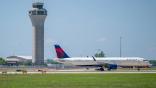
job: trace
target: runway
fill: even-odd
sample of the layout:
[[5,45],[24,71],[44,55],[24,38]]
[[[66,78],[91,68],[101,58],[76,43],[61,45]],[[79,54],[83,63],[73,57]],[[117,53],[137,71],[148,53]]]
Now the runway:
[[[103,71],[105,72],[95,71],[91,72],[90,70],[90,72],[78,71],[55,71],[51,72],[24,72],[26,73],[22,72],[9,72],[5,73],[6,74],[142,74],[140,73],[147,74],[156,74],[156,72],[151,72],[153,71],[147,72],[142,72],[144,71],[140,72],[142,71],[138,72],[112,72],[106,71],[108,72]],[[4,73],[0,72],[0,74],[4,74]]]

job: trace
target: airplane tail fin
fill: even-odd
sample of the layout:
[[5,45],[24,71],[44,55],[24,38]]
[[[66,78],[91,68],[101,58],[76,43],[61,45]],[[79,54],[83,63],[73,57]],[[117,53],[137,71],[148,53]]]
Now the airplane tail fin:
[[59,45],[53,45],[55,46],[55,50],[57,55],[57,58],[69,58],[69,57]]

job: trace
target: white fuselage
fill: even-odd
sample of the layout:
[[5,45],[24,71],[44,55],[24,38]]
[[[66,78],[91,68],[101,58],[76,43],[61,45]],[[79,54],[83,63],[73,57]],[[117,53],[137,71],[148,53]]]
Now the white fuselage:
[[68,58],[58,59],[57,61],[64,64],[70,64],[78,66],[92,66],[99,65],[112,64],[116,64],[118,66],[124,66],[122,67],[127,66],[141,66],[148,67],[152,65],[148,62],[148,61],[143,58],[137,57],[109,57],[101,58],[85,57],[74,57],[72,58]]

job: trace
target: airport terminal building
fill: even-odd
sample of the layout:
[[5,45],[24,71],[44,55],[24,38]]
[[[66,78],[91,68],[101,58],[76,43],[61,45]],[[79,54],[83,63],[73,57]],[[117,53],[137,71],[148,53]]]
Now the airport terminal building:
[[31,64],[32,60],[32,56],[9,56],[4,60],[6,60],[6,64],[11,66],[14,65],[19,65],[19,63],[26,63],[30,62]]

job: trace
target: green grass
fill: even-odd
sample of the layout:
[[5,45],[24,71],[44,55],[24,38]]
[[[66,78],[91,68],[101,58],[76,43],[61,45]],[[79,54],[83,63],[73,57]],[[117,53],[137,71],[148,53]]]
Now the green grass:
[[39,74],[32,74],[34,75],[28,74],[30,75],[0,75],[0,88],[156,88],[156,74],[43,74],[45,75]]

